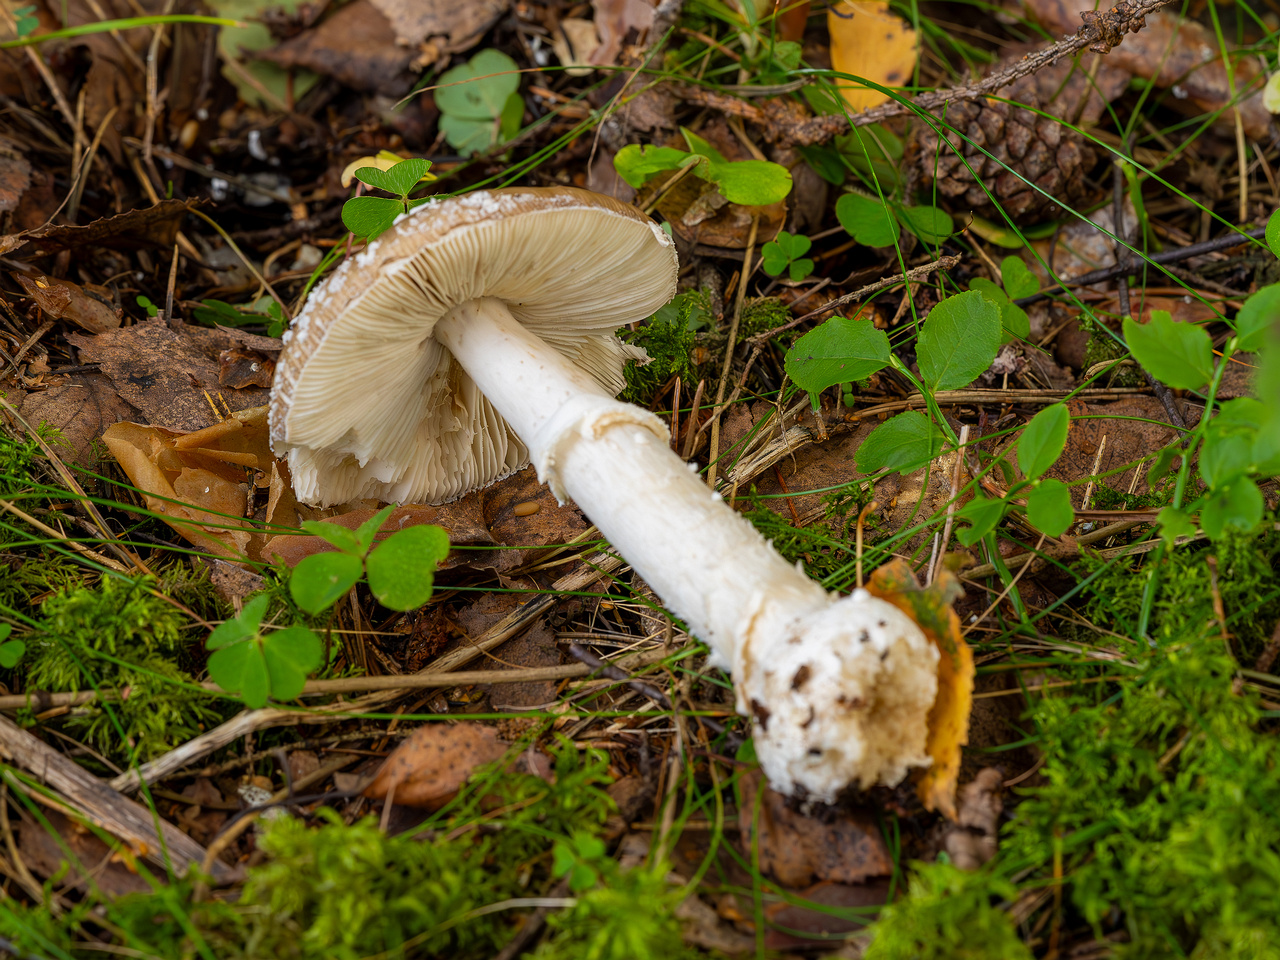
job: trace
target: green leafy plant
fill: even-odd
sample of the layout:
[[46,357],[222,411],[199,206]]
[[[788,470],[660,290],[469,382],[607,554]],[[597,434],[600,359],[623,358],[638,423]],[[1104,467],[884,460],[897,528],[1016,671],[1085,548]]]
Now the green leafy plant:
[[249,601],[236,618],[226,621],[213,630],[205,645],[212,652],[207,665],[210,677],[224,690],[239,695],[250,708],[257,708],[266,704],[269,698],[283,701],[296,698],[302,691],[307,675],[320,666],[323,660],[323,644],[308,627],[297,625],[267,632],[262,629],[262,621],[267,611],[269,597],[261,595]]
[[343,224],[356,236],[372,240],[391,227],[397,218],[425,202],[430,198],[410,199],[409,194],[421,184],[436,179],[429,171],[431,162],[421,158],[400,159],[387,165],[385,169],[371,164],[354,170],[354,175],[361,183],[394,195],[394,199],[368,196],[353,197],[344,203],[342,210]]
[[770,276],[777,277],[786,270],[791,281],[796,282],[803,280],[813,272],[815,264],[813,260],[805,257],[812,246],[812,240],[808,236],[790,234],[786,231],[780,231],[775,239],[765,244],[762,249],[762,269]]
[[927,243],[937,243],[949,236],[954,230],[954,223],[948,214],[933,206],[907,206],[890,199],[883,200],[858,193],[849,192],[841,196],[836,202],[836,216],[842,227],[859,243],[873,247],[887,247],[896,243],[900,225]]
[[[1241,307],[1235,320],[1235,335],[1227,339],[1217,359],[1209,333],[1196,324],[1175,322],[1167,311],[1153,311],[1149,323],[1141,324],[1126,316],[1121,324],[1124,337],[1132,356],[1156,379],[1175,389],[1206,392],[1208,412],[1213,412],[1219,384],[1234,356],[1241,352],[1258,352],[1260,371],[1255,383],[1259,392],[1272,391],[1270,402],[1243,396],[1216,405],[1216,416],[1204,415],[1187,437],[1162,452],[1147,478],[1153,486],[1167,475],[1175,458],[1181,457],[1171,504],[1159,513],[1163,537],[1171,544],[1176,537],[1193,534],[1197,522],[1210,538],[1219,539],[1232,530],[1249,532],[1261,522],[1266,505],[1257,480],[1280,474],[1280,412],[1275,401],[1280,394],[1280,334],[1275,327],[1280,303],[1280,285],[1271,285],[1254,292]],[[1195,460],[1204,493],[1189,502],[1191,461]]]
[[8,639],[12,631],[11,624],[0,624],[0,668],[11,669],[17,665],[22,658],[26,650],[25,642],[15,639]]
[[637,189],[659,174],[692,166],[695,175],[716,185],[726,200],[743,205],[764,205],[779,202],[789,194],[792,183],[790,172],[784,167],[768,161],[753,160],[729,161],[704,139],[685,128],[681,128],[689,151],[668,147],[658,147],[633,144],[625,146],[615,155],[614,166],[618,173],[628,184]]
[[1039,288],[1039,282],[1019,256],[1006,256],[1001,265],[1002,288],[986,278],[976,278],[970,282],[970,290],[976,290],[1000,307],[1004,342],[1026,338],[1030,331],[1030,321],[1026,312],[1013,301],[1036,293]]
[[143,295],[139,295],[135,298],[138,306],[142,307],[145,311],[148,318],[154,318],[158,316],[159,312],[159,307],[155,304],[147,297]]
[[25,5],[12,10],[12,15],[15,21],[17,37],[21,39],[32,35],[39,25],[39,20],[36,14],[37,9],[36,5]]
[[266,326],[267,336],[278,338],[289,323],[280,304],[271,297],[263,297],[246,307],[240,307],[215,299],[201,299],[202,306],[193,309],[192,316],[199,323],[212,326],[238,327],[260,325]]
[[508,56],[494,49],[479,51],[469,62],[446,71],[439,79],[434,98],[441,115],[439,125],[448,143],[465,156],[484,151],[513,138],[519,130],[525,105],[518,92],[520,79],[518,65]]

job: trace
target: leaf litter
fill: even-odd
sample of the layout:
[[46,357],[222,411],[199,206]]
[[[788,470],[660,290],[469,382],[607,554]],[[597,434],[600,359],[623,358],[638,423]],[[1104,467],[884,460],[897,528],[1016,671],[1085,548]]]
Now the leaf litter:
[[[1220,44],[1215,21],[1125,5],[1087,18],[1088,42],[1112,52],[1052,58],[1006,26],[1011,9],[983,20],[984,40],[918,56],[946,22],[908,24],[882,4],[729,6],[710,15],[648,2],[521,5],[358,1],[335,8],[214,4],[219,13],[258,19],[253,34],[190,24],[132,26],[36,48],[54,70],[54,91],[29,59],[6,60],[0,84],[16,106],[0,150],[4,465],[1,614],[23,640],[0,697],[22,698],[42,738],[106,776],[128,765],[134,736],[77,746],[74,719],[125,702],[156,663],[137,658],[138,627],[179,610],[192,639],[175,667],[191,689],[230,668],[205,655],[266,658],[267,668],[201,694],[219,718],[208,742],[169,743],[175,763],[154,785],[157,809],[223,868],[248,870],[251,899],[276,865],[325,856],[321,806],[414,831],[421,815],[442,856],[515,833],[484,818],[555,808],[536,845],[484,866],[491,883],[559,904],[518,909],[521,921],[460,921],[523,950],[582,955],[593,895],[697,880],[683,906],[632,930],[657,940],[685,923],[683,950],[832,949],[842,956],[944,956],[946,937],[1049,954],[1145,943],[1162,921],[1113,876],[1099,875],[1091,844],[1052,853],[1043,837],[1071,837],[1041,809],[1063,774],[1087,770],[1089,742],[1136,721],[1105,697],[1143,685],[1134,663],[1164,650],[1116,639],[1138,620],[1166,633],[1181,629],[1166,592],[1216,570],[1200,594],[1215,651],[1186,668],[1219,678],[1220,656],[1250,668],[1280,613],[1265,581],[1243,606],[1239,582],[1275,561],[1266,525],[1212,484],[1243,545],[1216,543],[1170,582],[1159,573],[1195,547],[1152,561],[1154,517],[1170,504],[1181,446],[1206,409],[1201,384],[1162,397],[1115,344],[1132,323],[1208,327],[1221,351],[1244,298],[1280,276],[1255,250],[1197,246],[1222,234],[1209,211],[1244,229],[1266,220],[1274,148],[1254,51],[1275,48],[1255,23]],[[384,505],[358,501],[319,511],[297,503],[268,442],[264,405],[282,344],[267,328],[267,302],[296,313],[317,258],[349,249],[337,226],[343,168],[379,153],[428,159],[441,181],[419,192],[460,190],[518,169],[527,183],[599,183],[665,222],[680,245],[684,292],[724,306],[693,311],[687,340],[646,330],[649,354],[683,349],[686,362],[634,397],[671,421],[676,449],[701,466],[716,459],[724,495],[789,559],[837,590],[866,584],[913,615],[942,654],[926,772],[826,808],[774,794],[754,767],[722,680],[641,580],[609,558],[588,519],[550,494],[531,467],[449,505],[396,504],[368,546],[408,529],[442,528],[450,545],[426,607],[391,611],[362,583],[317,615],[293,607],[290,570],[345,549],[300,527],[311,520],[357,535]],[[54,902],[117,910],[116,897],[145,890],[130,848],[12,801],[27,907],[45,908],[39,882],[68,871]],[[75,705],[28,684],[27,666],[50,645],[116,658],[121,687]],[[845,338],[874,329],[894,353],[812,390],[788,351],[802,332],[818,366],[848,362],[821,321],[846,309]],[[1065,403],[1072,422],[1050,466],[1020,472],[1019,430],[1053,403]],[[906,123],[886,93],[813,78],[827,67],[889,88],[940,87],[957,97]],[[153,608],[107,612],[94,556],[136,573]],[[1276,710],[1270,674],[1236,673],[1206,710]],[[1241,931],[1199,903],[1176,934],[1187,953]],[[1066,702],[1097,728],[1066,753],[1034,726]],[[243,786],[253,786],[305,833],[237,825]],[[748,203],[736,175],[768,161],[788,173],[785,198]],[[1115,235],[1147,252],[1190,251],[1164,273],[1122,276]],[[1043,537],[1035,504],[1061,481],[1073,508],[1066,533]],[[657,149],[707,158],[629,183],[629,157]],[[909,267],[927,271],[859,308],[822,305]],[[1161,586],[1131,609],[1121,578],[1101,594],[1087,584],[1127,565]],[[1246,354],[1221,377],[1219,400],[1247,396],[1263,356]],[[1077,32],[1075,9],[1030,1],[1020,11],[1058,35]],[[645,652],[633,675],[588,674],[572,644],[606,658]],[[1152,769],[1202,761],[1186,717]],[[1048,304],[1013,305],[1060,280],[1117,270]],[[962,510],[975,492],[1003,505],[988,540]],[[603,805],[555,821],[611,779],[622,815],[605,821]],[[71,3],[69,24],[134,14],[119,4]],[[937,928],[935,952],[894,953],[910,930]],[[1102,146],[1126,154],[1132,167],[1117,200]],[[1040,64],[984,102],[973,82]],[[1052,876],[1086,923],[1034,892]],[[448,686],[360,686],[455,673],[480,658]],[[954,149],[988,171],[977,179],[937,162]],[[100,824],[92,792],[61,801]],[[88,536],[86,567],[53,552]],[[240,947],[213,923],[198,930],[235,956]],[[675,80],[637,79],[653,54]],[[742,291],[776,311],[755,327]],[[359,924],[303,948],[324,956]],[[1063,118],[1091,142],[1064,152]],[[1265,727],[1249,722],[1249,750],[1269,749]],[[1206,649],[1190,627],[1171,650]],[[1117,904],[1102,912],[1086,891],[1106,889]],[[216,300],[223,328],[191,308]],[[1274,510],[1274,486],[1260,474],[1262,507]],[[1183,804],[1200,802],[1196,788],[1169,787]],[[971,446],[957,457],[952,438],[964,425]],[[1212,480],[1226,454],[1207,446]],[[800,322],[768,343],[753,336]],[[38,31],[59,20],[39,5]]]

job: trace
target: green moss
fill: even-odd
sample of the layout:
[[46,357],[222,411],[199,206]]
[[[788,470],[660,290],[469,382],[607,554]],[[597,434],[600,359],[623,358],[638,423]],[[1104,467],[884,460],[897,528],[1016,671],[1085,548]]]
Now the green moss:
[[870,498],[870,493],[858,485],[835,490],[823,497],[824,514],[822,519],[798,528],[766,504],[779,502],[756,497],[754,488],[746,498],[752,507],[743,514],[789,563],[801,562],[807,576],[833,589],[843,588],[851,577],[856,557],[853,530],[860,509]]
[[190,671],[198,666],[190,640],[184,635],[185,617],[174,605],[153,594],[157,582],[147,579],[133,581],[108,576],[95,586],[73,586],[43,603],[41,622],[28,636],[25,687],[33,690],[74,691],[103,687],[128,690],[128,696],[107,706],[89,705],[65,718],[67,730],[110,758],[127,762],[131,745],[146,759],[164,752],[200,733],[204,725],[221,721],[221,714],[213,708],[214,697],[194,686]]
[[907,896],[885,908],[873,928],[874,936],[864,955],[865,960],[1031,960],[1032,954],[1022,942],[1010,917],[993,903],[993,898],[1010,901],[1016,898],[1017,889],[1013,883],[986,872],[967,873],[944,861],[914,865]]
[[[1084,368],[1088,371],[1094,364],[1127,358],[1127,351],[1112,335],[1092,325],[1092,332],[1085,349],[1084,360]],[[1132,366],[1123,366],[1103,375],[1100,382],[1110,386],[1123,387],[1143,386],[1146,382],[1139,368]]]
[[626,386],[619,397],[625,401],[647,407],[660,387],[677,374],[690,387],[696,386],[698,374],[692,354],[698,338],[690,327],[690,321],[698,304],[694,295],[683,295],[675,301],[678,310],[660,313],[635,330],[623,333],[623,338],[632,345],[643,348],[651,359],[645,364],[630,363],[625,370]]

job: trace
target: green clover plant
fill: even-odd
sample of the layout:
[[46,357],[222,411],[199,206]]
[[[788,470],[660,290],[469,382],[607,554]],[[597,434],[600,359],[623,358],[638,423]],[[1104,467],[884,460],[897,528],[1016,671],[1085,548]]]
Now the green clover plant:
[[440,115],[439,126],[448,143],[465,156],[485,151],[513,138],[519,130],[523,117],[524,103],[518,92],[520,80],[518,65],[508,56],[492,48],[478,52],[469,62],[446,71],[439,79],[434,96]]
[[11,624],[0,624],[0,668],[11,669],[19,662],[25,653],[27,647],[23,641],[15,639],[8,639],[12,630]]
[[[434,571],[450,551],[448,533],[436,526],[416,525],[397,531],[374,547],[375,536],[395,508],[391,504],[353,531],[333,523],[306,521],[301,526],[305,532],[318,536],[337,549],[307,556],[290,572],[289,593],[303,611],[318,615],[342,598],[364,575],[378,601],[392,610],[412,610],[427,602],[434,591]],[[263,594],[247,603],[239,615],[217,627],[207,640],[209,676],[226,691],[237,694],[253,709],[271,700],[288,700],[299,696],[307,676],[324,661],[322,640],[310,629],[300,625],[269,631],[262,628],[269,598]]]
[[36,5],[24,5],[13,10],[12,15],[15,21],[16,29],[16,36],[21,39],[30,36],[39,27],[39,22]]
[[762,268],[767,275],[777,277],[786,270],[791,281],[796,282],[803,280],[813,272],[815,264],[813,260],[805,257],[813,244],[808,236],[790,234],[786,231],[780,231],[775,239],[764,244],[762,250]]
[[871,247],[885,247],[894,245],[899,235],[899,225],[927,243],[936,244],[954,233],[954,224],[950,216],[938,208],[926,205],[908,206],[888,198],[884,200],[852,192],[841,195],[836,204],[836,216],[842,227],[859,243]]
[[749,206],[765,205],[782,201],[790,192],[792,181],[790,172],[779,164],[757,160],[729,161],[704,139],[685,128],[680,128],[689,150],[633,144],[624,147],[615,155],[614,166],[619,175],[631,186],[637,189],[653,178],[665,172],[693,166],[693,173],[702,179],[715,184],[727,201]]
[[426,202],[429,198],[410,199],[408,195],[422,183],[436,179],[429,171],[431,162],[421,158],[398,160],[383,167],[374,165],[380,158],[371,158],[371,164],[354,170],[354,177],[368,186],[393,194],[396,199],[365,196],[355,197],[345,202],[341,214],[344,225],[355,235],[371,241],[391,227],[398,217]]

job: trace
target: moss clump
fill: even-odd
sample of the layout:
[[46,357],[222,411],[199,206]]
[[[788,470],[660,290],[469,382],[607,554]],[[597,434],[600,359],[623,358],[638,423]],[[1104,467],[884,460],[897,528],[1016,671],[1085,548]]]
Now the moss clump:
[[870,499],[870,493],[859,487],[845,487],[823,496],[823,519],[803,527],[793,526],[788,520],[765,504],[771,502],[757,496],[754,487],[747,499],[752,507],[743,514],[766,539],[771,541],[773,549],[789,562],[802,564],[806,575],[831,589],[843,589],[852,577],[856,558],[853,534],[853,526],[863,503]]
[[1093,509],[1112,510],[1133,510],[1167,506],[1172,500],[1172,490],[1140,494],[1127,494],[1114,489],[1102,483],[1095,485],[1092,502]]
[[622,332],[623,339],[630,344],[644,349],[651,359],[645,364],[630,363],[625,370],[626,386],[619,397],[625,401],[648,407],[656,393],[668,380],[677,375],[690,387],[696,386],[698,375],[693,353],[698,338],[691,327],[691,321],[700,307],[699,294],[691,293],[682,295],[636,330]]
[[[744,301],[741,315],[739,319],[738,338],[739,343],[751,337],[783,325],[793,319],[789,306],[776,297],[763,297],[761,298],[749,298]],[[798,331],[788,331],[777,336],[777,342],[784,348],[800,335]]]
[[32,690],[73,691],[103,687],[126,690],[128,695],[107,705],[90,705],[66,718],[67,730],[110,758],[127,762],[133,746],[144,759],[158,755],[199,734],[205,724],[220,722],[221,714],[212,708],[212,697],[195,686],[188,670],[196,665],[189,652],[190,642],[183,634],[185,619],[176,607],[151,591],[158,591],[155,580],[106,577],[96,586],[72,586],[43,603],[41,621],[28,636],[25,687]]
[[865,960],[1031,960],[1032,953],[1021,941],[1009,915],[994,905],[993,898],[1014,900],[1018,889],[1009,881],[985,872],[966,873],[943,859],[936,863],[914,863],[907,896],[885,908],[874,928],[874,938],[864,954]]
[[[1086,370],[1099,363],[1120,360],[1128,356],[1127,351],[1111,334],[1103,330],[1094,322],[1088,325],[1092,332],[1085,349],[1084,366]],[[1132,366],[1121,366],[1102,376],[1102,382],[1111,386],[1122,387],[1143,386],[1145,382],[1141,370]]]

